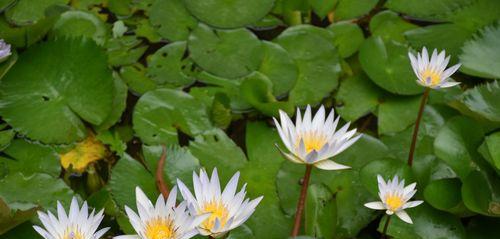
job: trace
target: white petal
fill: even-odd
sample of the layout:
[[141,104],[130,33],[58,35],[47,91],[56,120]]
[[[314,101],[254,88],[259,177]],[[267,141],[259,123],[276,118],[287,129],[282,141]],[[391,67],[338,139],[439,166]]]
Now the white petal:
[[375,201],[377,202],[371,202],[364,204],[365,207],[376,210],[386,210],[386,209],[385,205],[381,202],[379,201]]
[[409,216],[404,210],[401,210],[397,212],[396,211],[396,215],[402,220],[407,223],[412,224],[413,224],[412,220]]
[[452,66],[446,70],[442,73],[442,79],[445,80],[451,76],[453,74],[460,68],[461,64],[457,64],[453,66]]
[[142,239],[137,235],[121,235],[123,236],[118,236],[112,238],[114,239]]
[[425,201],[417,200],[415,201],[411,201],[406,203],[403,207],[404,208],[412,208],[417,206],[423,203]]
[[339,164],[331,160],[322,160],[322,161],[313,164],[316,166],[316,167],[324,170],[334,170],[349,169],[350,167],[345,165]]
[[460,82],[450,81],[446,81],[448,82],[445,82],[439,85],[439,88],[447,88],[455,86],[460,84]]

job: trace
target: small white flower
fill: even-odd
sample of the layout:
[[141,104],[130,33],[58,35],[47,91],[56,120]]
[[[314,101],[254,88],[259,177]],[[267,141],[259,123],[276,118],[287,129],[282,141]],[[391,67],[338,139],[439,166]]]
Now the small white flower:
[[188,214],[186,202],[183,202],[176,206],[177,188],[175,187],[171,190],[166,202],[161,194],[159,196],[154,206],[141,189],[137,186],[136,191],[136,197],[138,213],[137,215],[133,210],[126,206],[125,209],[131,223],[138,235],[128,235],[113,237],[117,239],[188,239],[198,234],[196,228],[202,221],[206,219],[209,215],[192,216]]
[[399,218],[406,222],[411,224],[413,223],[411,219],[404,209],[408,208],[412,208],[419,205],[424,202],[420,200],[414,201],[408,201],[413,197],[417,190],[415,190],[416,184],[417,183],[413,183],[404,188],[404,178],[400,183],[397,176],[394,177],[392,181],[388,179],[387,184],[382,177],[383,176],[378,175],[377,177],[379,190],[379,196],[381,201],[366,203],[365,206],[371,209],[380,210],[385,210],[388,215],[396,214]]
[[104,235],[110,228],[105,228],[96,232],[103,218],[103,210],[96,214],[94,210],[89,215],[87,202],[84,202],[82,208],[80,209],[76,198],[73,197],[68,215],[59,201],[57,203],[57,219],[50,211],[46,213],[38,211],[39,218],[43,225],[44,229],[38,226],[34,226],[34,228],[44,239],[98,239]]
[[3,39],[0,39],[0,62],[3,62],[5,60],[12,54],[11,49],[11,45],[6,43]]
[[205,170],[201,170],[199,176],[193,171],[193,180],[195,197],[188,189],[183,182],[177,180],[180,191],[184,199],[188,202],[190,210],[192,214],[198,214],[211,213],[210,217],[198,226],[201,235],[209,235],[213,237],[220,237],[229,231],[243,224],[253,213],[256,207],[262,199],[262,196],[253,200],[245,199],[246,191],[245,192],[246,184],[243,187],[240,192],[236,193],[239,176],[238,171],[230,180],[222,193],[216,167],[214,169],[210,180]]
[[328,170],[336,170],[350,168],[349,166],[339,164],[329,159],[337,155],[355,143],[361,136],[361,134],[357,136],[353,137],[356,133],[356,129],[348,131],[350,121],[340,129],[336,130],[340,117],[334,118],[334,113],[333,108],[325,121],[325,110],[322,105],[314,117],[311,114],[311,107],[308,105],[302,119],[300,109],[297,109],[297,113],[295,125],[291,120],[286,113],[280,110],[280,116],[281,124],[273,117],[277,130],[284,144],[290,153],[287,153],[277,147],[283,155],[292,162],[303,164],[312,164],[318,168]]
[[438,54],[435,48],[430,59],[426,48],[424,46],[422,53],[418,53],[416,58],[411,52],[408,53],[411,63],[413,69],[418,79],[417,83],[423,86],[435,89],[451,87],[460,84],[459,82],[452,81],[449,77],[458,70],[461,64],[457,64],[447,69],[446,68],[450,60],[450,56],[446,57],[444,49]]

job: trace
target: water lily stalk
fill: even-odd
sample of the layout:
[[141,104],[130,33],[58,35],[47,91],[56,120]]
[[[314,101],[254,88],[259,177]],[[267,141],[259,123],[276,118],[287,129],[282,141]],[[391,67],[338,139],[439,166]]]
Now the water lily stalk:
[[425,106],[427,100],[430,92],[430,88],[425,88],[424,94],[422,96],[418,113],[413,133],[412,138],[409,154],[408,161],[408,165],[411,167],[413,163],[414,156],[416,145],[420,124]]
[[384,226],[382,234],[381,239],[386,239],[387,237],[387,230],[391,220],[391,215],[390,215],[386,217],[388,218],[387,219]]
[[306,169],[302,184],[299,200],[296,211],[294,225],[291,236],[295,237],[298,235],[300,228],[301,221],[307,194],[308,184],[309,186],[310,177],[312,169],[312,165],[310,164],[306,164]]
[[169,195],[169,191],[167,186],[165,183],[163,175],[163,171],[166,158],[166,148],[164,144],[162,147],[162,154],[159,160],[157,165],[156,176],[156,184],[158,189],[161,193],[165,199],[167,199]]

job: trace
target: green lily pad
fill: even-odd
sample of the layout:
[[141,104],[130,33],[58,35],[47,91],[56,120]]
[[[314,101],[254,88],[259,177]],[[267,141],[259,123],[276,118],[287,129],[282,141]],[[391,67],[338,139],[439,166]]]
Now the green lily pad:
[[459,116],[451,119],[442,127],[437,136],[434,143],[435,153],[436,156],[447,163],[456,173],[463,180],[474,170],[478,167],[474,159],[480,157],[477,152],[477,148],[481,144],[484,134],[480,127],[471,127],[471,125],[476,125],[475,121],[465,117]]
[[378,130],[379,134],[387,134],[394,133],[402,131],[414,123],[417,117],[418,111],[420,105],[421,97],[419,96],[414,96],[410,97],[391,97],[384,100],[380,105],[378,109]]
[[309,0],[309,3],[314,12],[321,18],[325,18],[329,12],[331,12],[334,8],[338,1],[339,0]]
[[[47,174],[40,173],[36,173],[29,176],[26,176],[21,173],[13,173],[0,180],[0,186],[2,189],[0,192],[0,197],[9,207],[11,211],[19,210],[24,211],[38,207],[46,209],[56,209],[56,201],[61,201],[64,205],[68,205],[73,195],[73,191],[60,179],[55,178]],[[18,190],[23,187],[22,191]]]
[[[387,234],[395,238],[414,239],[438,239],[442,238],[453,239],[466,239],[465,230],[458,217],[448,213],[434,209],[426,204],[422,204],[417,207],[406,210],[413,222],[413,224],[409,224],[401,220],[395,216],[393,216],[389,226]],[[379,231],[382,231],[387,217],[386,215],[379,225]]]
[[397,12],[414,17],[425,20],[441,21],[445,20],[447,15],[460,8],[468,5],[473,1],[467,0],[388,0],[385,6],[390,9]]
[[151,172],[147,170],[142,164],[125,153],[125,156],[120,158],[117,163],[113,168],[108,186],[108,187],[114,200],[120,209],[123,210],[125,205],[135,210],[136,206],[135,187],[140,187],[145,194],[154,202],[158,196],[158,192],[156,188],[155,179]]
[[272,91],[275,96],[282,96],[289,92],[293,87],[297,79],[298,75],[298,68],[288,52],[278,44],[272,42],[264,41],[263,43],[264,53],[264,57],[262,62],[258,70],[260,72],[267,76],[272,83]]
[[16,4],[5,12],[6,19],[11,23],[18,26],[35,24],[45,16],[45,10],[49,7],[56,4],[61,5],[66,5],[70,0],[41,0],[37,1],[23,0],[18,0]]
[[109,34],[108,29],[104,22],[97,16],[92,13],[81,11],[75,10],[77,11],[69,11],[65,12],[61,15],[59,19],[54,25],[52,30],[52,34],[57,37],[63,36],[76,37],[88,37],[93,39],[99,46],[104,46],[107,40]]
[[99,131],[107,130],[117,123],[121,118],[122,115],[126,108],[126,104],[128,92],[128,88],[126,84],[119,78],[118,73],[114,72],[113,74],[114,82],[114,96],[112,106],[112,108],[107,117],[100,125],[96,126],[96,129]]
[[194,83],[195,79],[187,73],[193,66],[192,60],[184,57],[186,50],[186,42],[174,42],[163,47],[147,58],[148,66],[146,76],[157,83],[157,85],[163,86],[165,85],[175,87],[186,86]]
[[474,212],[482,214],[487,216],[491,216],[500,217],[500,180],[497,175],[490,173],[475,170],[470,173],[467,177],[463,179],[462,192],[463,201],[467,208]]
[[470,41],[466,42],[462,49],[462,53],[460,56],[460,61],[462,64],[461,71],[470,75],[494,79],[500,79],[500,70],[497,66],[496,62],[500,61],[500,48],[498,47],[500,44],[500,26],[491,26],[484,29]]
[[[50,41],[30,48],[21,55],[18,61],[4,77],[0,85],[0,116],[15,129],[33,139],[48,143],[70,143],[84,138],[87,133],[83,121],[96,125],[103,123],[111,110],[114,90],[112,77],[106,63],[106,56],[93,41],[73,39]],[[39,127],[42,123],[43,127]]]
[[412,69],[408,56],[408,48],[402,44],[392,41],[388,42],[384,42],[381,37],[371,37],[364,42],[360,49],[359,56],[359,60],[363,69],[374,83],[386,90],[392,93],[404,95],[414,95],[423,92],[423,87],[417,84],[415,81],[417,79]]
[[335,15],[334,15],[336,20],[346,20],[356,18],[363,16],[367,14],[375,7],[378,2],[377,0],[360,0],[356,1],[344,0],[339,0],[337,5],[335,9]]
[[[480,152],[483,156],[496,170],[500,170],[500,132],[495,132],[485,137],[485,140],[481,147],[484,147],[485,152],[481,152],[481,149],[479,149]],[[487,154],[487,156],[483,155]]]
[[414,177],[410,167],[406,163],[397,159],[385,158],[383,159],[373,160],[361,169],[360,174],[361,180],[363,184],[374,196],[378,194],[379,189],[378,188],[377,175],[381,175],[385,180],[391,179],[397,175],[400,179],[404,179],[407,184],[414,182]]
[[144,143],[152,145],[156,144],[177,143],[177,129],[191,136],[205,132],[213,127],[208,116],[208,112],[203,103],[188,94],[178,90],[164,89],[157,89],[146,93],[140,98],[135,107],[133,115],[133,126],[134,130]]
[[[164,177],[171,187],[177,183],[176,180],[179,179],[181,180],[189,186],[192,186],[192,177],[193,171],[196,172],[199,170],[200,166],[199,160],[190,152],[188,148],[175,145],[171,145],[173,146],[166,147],[166,155],[165,164],[163,169],[163,173]],[[163,152],[163,147],[155,145],[156,146],[148,146],[144,145],[142,147],[146,165],[151,172],[156,172],[157,170],[158,162]]]
[[337,22],[330,25],[326,28],[333,33],[333,43],[337,48],[339,53],[342,58],[346,58],[351,56],[358,51],[360,47],[364,40],[364,36],[362,30],[357,24],[346,21],[342,22]]
[[171,41],[186,41],[191,31],[191,30],[195,29],[198,24],[198,22],[187,10],[184,6],[181,0],[156,0],[150,8],[149,13],[150,18],[149,19],[152,25],[157,31],[160,36],[167,39]]
[[253,214],[245,224],[254,232],[255,238],[282,238],[290,233],[292,225],[290,219],[286,217],[280,207],[276,186],[273,180],[278,172],[283,160],[273,144],[280,140],[277,132],[269,127],[263,122],[249,122],[246,127],[246,146],[248,159],[248,163],[241,171],[241,181],[248,183],[247,188],[247,195],[252,198],[263,195],[265,197],[258,206]]
[[272,83],[265,75],[255,72],[244,79],[241,84],[240,89],[240,93],[242,96],[242,98],[254,107],[266,115],[277,117],[279,116],[279,110],[291,113],[294,109],[293,105],[288,102],[280,102],[276,100],[272,93]]
[[56,15],[51,17],[43,18],[35,24],[19,27],[13,26],[4,19],[6,18],[0,18],[0,37],[10,44],[15,47],[27,47],[35,43],[44,37],[51,28],[58,18]]
[[258,69],[262,61],[264,55],[262,44],[258,38],[251,32],[244,28],[229,30],[222,30],[212,29],[206,25],[200,24],[190,35],[188,43],[188,48],[190,52],[190,56],[196,64],[205,70],[218,76],[229,78],[235,78],[245,76],[254,70]]
[[419,27],[406,21],[401,18],[397,13],[388,10],[377,13],[371,20],[369,24],[370,31],[372,34],[372,36],[378,36],[382,37],[384,41],[388,41],[392,40],[404,43],[406,40],[403,32],[414,29]]
[[[56,177],[60,175],[61,167],[59,161],[59,157],[53,149],[47,146],[28,142],[22,139],[17,139],[12,141],[10,145],[4,151],[7,157],[1,157],[0,162],[7,174],[12,173],[22,173],[26,176],[29,176],[35,173],[44,173]],[[0,173],[0,179],[2,176]]]
[[426,47],[430,49],[446,50],[447,55],[451,55],[452,62],[456,61],[461,52],[461,48],[466,41],[471,37],[473,32],[456,24],[448,23],[443,24],[431,25],[428,26],[412,29],[405,32],[405,36],[411,46],[420,50],[421,48]]
[[336,106],[335,108],[338,114],[344,119],[348,121],[354,121],[367,114],[374,111],[381,102],[381,100],[385,92],[372,82],[365,74],[361,73],[342,80],[336,95]]
[[470,110],[491,121],[500,122],[500,84],[496,81],[494,82],[488,83],[481,85],[475,87],[464,92],[460,97],[460,101]]
[[16,0],[0,0],[0,12],[2,12],[6,10],[8,8],[12,6],[16,3]]
[[16,227],[4,234],[2,234],[2,238],[7,239],[15,239],[19,238],[28,239],[43,239],[43,237],[36,232],[33,228],[33,227],[32,223],[28,222],[26,222]]
[[287,29],[278,36],[275,41],[288,51],[298,66],[299,72],[298,78],[294,87],[290,93],[289,99],[293,104],[298,105],[316,104],[331,93],[338,85],[338,78],[340,74],[340,61],[339,56],[333,42],[333,33],[327,30],[307,25],[298,25]]
[[306,234],[315,236],[317,238],[333,238],[335,229],[336,228],[331,225],[335,225],[337,217],[336,212],[336,202],[333,198],[333,196],[329,189],[322,185],[318,184],[312,184],[308,189],[304,217],[304,226]]
[[143,45],[141,40],[139,40],[136,36],[130,35],[132,36],[124,36],[120,38],[114,38],[109,40],[107,44],[107,48],[108,60],[109,64],[113,66],[119,66],[132,64],[136,63],[143,54],[147,50],[148,46]]
[[458,178],[450,178],[448,179],[444,179],[433,181],[426,186],[424,191],[424,195],[425,201],[434,207],[438,209],[447,211],[456,207],[462,202],[461,189],[462,184]]
[[146,75],[146,68],[141,64],[137,63],[129,66],[125,66],[120,69],[120,76],[123,81],[128,85],[129,90],[135,93],[140,95],[144,94],[149,91],[157,88],[156,83],[148,77]]
[[189,147],[190,151],[195,157],[199,159],[204,168],[211,172],[217,166],[219,174],[221,180],[227,182],[233,175],[237,171],[242,169],[247,164],[247,159],[243,151],[234,143],[232,139],[228,137],[224,131],[218,129],[216,130],[210,131],[202,135],[197,136],[194,141],[191,141]]
[[274,4],[274,0],[256,0],[252,1],[240,0],[229,0],[223,1],[213,0],[209,0],[201,2],[196,0],[183,0],[183,2],[186,7],[195,17],[208,24],[220,28],[235,28],[242,27],[255,22],[264,17],[270,11]]

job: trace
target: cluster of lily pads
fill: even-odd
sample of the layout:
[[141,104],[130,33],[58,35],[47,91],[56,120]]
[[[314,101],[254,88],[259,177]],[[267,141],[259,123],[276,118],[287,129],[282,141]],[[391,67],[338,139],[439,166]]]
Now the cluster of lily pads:
[[[500,5],[497,0],[226,0],[6,0],[0,2],[0,182],[0,238],[200,238],[204,236],[229,238],[283,238],[300,235],[304,238],[378,238],[382,234],[395,238],[495,238],[500,232],[500,121]],[[238,178],[248,184],[237,194]],[[206,172],[216,169],[209,180]]]

